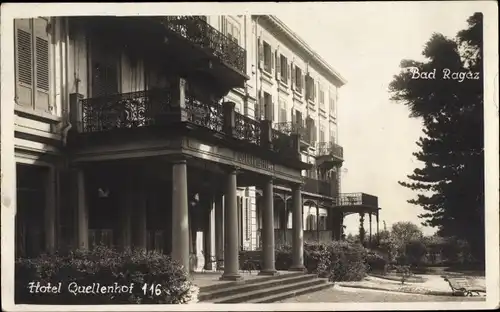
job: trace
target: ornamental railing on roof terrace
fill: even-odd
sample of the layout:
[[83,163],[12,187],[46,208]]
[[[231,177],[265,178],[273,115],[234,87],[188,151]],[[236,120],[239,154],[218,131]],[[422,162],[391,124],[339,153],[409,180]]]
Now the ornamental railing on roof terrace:
[[298,134],[301,141],[308,143],[310,143],[310,137],[307,131],[306,127],[298,123],[292,122],[279,122],[272,125],[275,129],[288,135],[293,134]]
[[343,159],[343,147],[333,142],[319,142],[316,147],[317,155],[318,156],[332,155],[337,158],[339,159]]
[[235,41],[226,36],[221,32],[209,24],[201,16],[168,16],[161,18],[165,27],[180,36],[201,47],[209,50],[211,54],[218,58],[226,64],[232,67],[241,73],[246,75],[246,61],[247,55],[246,50]]
[[342,193],[337,199],[337,205],[340,206],[367,206],[375,208],[378,208],[378,197],[376,196],[371,195],[363,193]]

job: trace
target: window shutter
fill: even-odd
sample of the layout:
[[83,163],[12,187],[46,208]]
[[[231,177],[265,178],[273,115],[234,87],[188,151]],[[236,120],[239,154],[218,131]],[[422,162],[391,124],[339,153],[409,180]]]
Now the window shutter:
[[42,18],[34,18],[35,48],[35,70],[36,92],[35,107],[43,111],[50,112],[50,103],[49,90],[50,92],[49,83],[50,85],[49,76],[49,35],[47,31],[48,21]]
[[318,139],[318,128],[314,122],[314,119],[313,121],[313,131],[314,143],[316,143]]
[[313,85],[313,89],[314,93],[313,91],[314,97],[314,101],[316,101],[318,97],[318,83],[316,80]]
[[250,240],[251,236],[250,237],[251,229],[251,224],[250,207],[250,203],[249,198],[245,198],[245,212],[246,228],[245,235],[246,241]]
[[296,72],[293,61],[292,61],[290,65],[291,79],[291,89],[294,90],[295,90],[296,82]]
[[305,74],[304,76],[301,72],[300,76],[301,82],[302,82],[300,90],[302,92],[304,90],[305,86]]
[[278,52],[278,50],[276,50],[275,53],[275,57],[276,71],[275,69],[276,76],[276,80],[278,80],[280,79],[281,71],[281,63],[280,56]]
[[310,95],[310,80],[308,75],[305,75],[305,95],[306,99],[309,99]]
[[271,63],[271,74],[273,74],[273,72],[275,69],[275,57],[273,57],[272,49],[269,45],[269,55]]
[[295,111],[293,108],[291,111],[291,120],[292,124],[296,124],[297,123],[295,117],[296,119],[295,115]]
[[33,53],[31,19],[15,19],[15,25],[16,35],[15,39],[16,43],[16,87],[16,96],[17,104],[24,106],[28,106],[32,107],[33,103]]
[[288,84],[291,79],[291,68],[288,64],[288,60],[286,60],[285,65],[286,65],[287,75],[286,83]]
[[262,90],[260,92],[259,101],[257,117],[257,120],[262,120],[264,115],[264,96]]
[[259,62],[259,68],[262,69],[263,69],[264,59],[264,49],[262,40],[259,37],[258,39],[258,44]]

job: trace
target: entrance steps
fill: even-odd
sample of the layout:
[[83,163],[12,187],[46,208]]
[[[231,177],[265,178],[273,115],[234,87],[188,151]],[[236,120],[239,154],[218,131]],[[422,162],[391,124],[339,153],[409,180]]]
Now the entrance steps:
[[282,300],[296,296],[325,289],[334,286],[327,279],[319,278],[314,274],[307,274],[300,272],[296,272],[270,276],[264,276],[246,280],[209,285],[200,288],[199,298],[200,302],[213,303],[270,303]]

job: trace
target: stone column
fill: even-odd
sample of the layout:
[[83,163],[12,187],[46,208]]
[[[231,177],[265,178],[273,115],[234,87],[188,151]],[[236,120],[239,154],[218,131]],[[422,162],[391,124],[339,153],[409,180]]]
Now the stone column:
[[305,267],[303,261],[303,219],[302,202],[301,185],[296,184],[292,188],[292,233],[293,231],[292,240],[292,265],[289,270],[298,271],[304,271]]
[[223,262],[219,261],[224,259],[224,247],[223,224],[223,219],[224,215],[223,206],[223,198],[220,194],[216,194],[215,201],[215,254],[217,262],[217,269],[222,269]]
[[377,243],[380,243],[379,228],[379,213],[377,210],[376,217],[376,223],[377,239]]
[[44,230],[45,234],[45,251],[50,254],[54,253],[56,249],[56,184],[56,168],[50,167],[47,173],[46,191],[45,212],[44,218],[45,228]]
[[372,239],[372,213],[369,213],[369,242],[371,245]]
[[342,217],[341,212],[335,211],[337,212],[332,212],[332,235],[334,239],[335,240],[341,240],[342,236]]
[[320,241],[320,237],[319,222],[319,202],[317,202],[316,205],[316,221],[315,219],[316,227],[316,233],[318,243]]
[[205,262],[204,269],[210,271],[212,270],[212,243],[211,239],[212,227],[211,221],[212,203],[212,198],[208,196],[203,196],[203,200],[207,202],[203,204],[204,209],[206,209],[204,216],[205,216],[205,220],[204,224],[205,226],[203,235],[204,243],[204,253],[203,251]]
[[243,279],[239,273],[238,223],[237,212],[237,171],[233,167],[227,175],[226,186],[224,198],[224,272],[220,280],[238,280]]
[[187,167],[186,160],[180,159],[173,164],[172,191],[172,259],[177,261],[189,272],[190,267],[189,250],[189,236],[188,213],[188,197],[187,174]]
[[78,168],[73,169],[73,174],[75,186],[75,195],[77,215],[77,248],[84,250],[86,250],[89,248],[88,235],[88,211],[86,193],[85,180],[85,176],[82,168]]
[[359,213],[360,218],[359,220],[360,224],[359,229],[359,236],[360,242],[364,247],[364,241],[366,234],[366,232],[364,228],[364,211],[363,213]]
[[263,188],[263,192],[262,219],[263,223],[262,234],[262,243],[263,259],[262,268],[259,274],[262,275],[276,275],[277,273],[275,266],[275,254],[274,231],[274,209],[273,182],[271,178],[267,178],[267,180],[264,184]]
[[343,240],[344,238],[344,223],[343,225],[344,219],[344,212],[340,212],[340,239]]

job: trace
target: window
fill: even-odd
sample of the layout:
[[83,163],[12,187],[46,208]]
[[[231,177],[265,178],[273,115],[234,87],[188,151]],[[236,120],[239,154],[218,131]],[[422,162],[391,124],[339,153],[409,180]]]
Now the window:
[[319,222],[318,229],[321,231],[326,231],[327,229],[327,216],[321,215],[319,217]]
[[319,141],[321,142],[325,142],[325,129],[323,125],[320,125],[319,137]]
[[302,73],[300,68],[299,67],[295,67],[295,78],[296,90],[300,93],[301,93],[303,88],[302,81],[303,81],[302,77]]
[[46,112],[51,112],[52,108],[50,104],[50,71],[49,67],[50,61],[50,35],[48,31],[49,24],[47,19],[43,18],[37,18],[33,19],[15,19],[15,48],[16,94],[16,100],[17,104]]
[[330,138],[329,138],[331,143],[336,143],[336,137],[334,129],[330,129]]
[[226,34],[230,40],[231,40],[239,44],[241,36],[240,35],[240,28],[238,24],[233,21],[231,21],[227,19],[225,19],[226,25]]
[[264,70],[271,74],[272,71],[272,55],[271,46],[266,42],[263,43]]
[[250,234],[251,228],[251,223],[250,206],[250,200],[249,198],[245,198],[245,218],[246,222],[245,231],[245,238],[247,241],[250,240],[251,236]]
[[302,113],[300,111],[296,110],[295,111],[295,121],[294,119],[295,124],[300,125],[298,126],[303,126],[303,122]]
[[307,131],[309,138],[309,142],[310,144],[314,144],[316,142],[317,130],[314,120],[311,117],[307,117],[306,120],[306,125]]
[[315,216],[313,215],[308,215],[306,219],[307,220],[306,225],[306,230],[314,230]]
[[336,110],[336,98],[335,94],[333,90],[330,90],[329,97],[330,115],[335,116]]
[[285,83],[288,83],[288,74],[289,70],[287,58],[284,55],[280,55],[280,73],[281,81]]
[[319,85],[319,102],[320,108],[325,109],[325,96],[324,91],[320,83]]
[[287,117],[286,102],[281,97],[279,100],[279,122],[285,122],[287,121]]
[[103,37],[93,37],[90,42],[91,48],[91,64],[92,68],[91,87],[91,93],[93,98],[97,97],[110,95],[119,93],[120,91],[119,81],[120,69],[120,54],[117,47]]
[[273,120],[273,110],[272,99],[272,95],[266,92],[264,92],[264,116],[266,120]]

